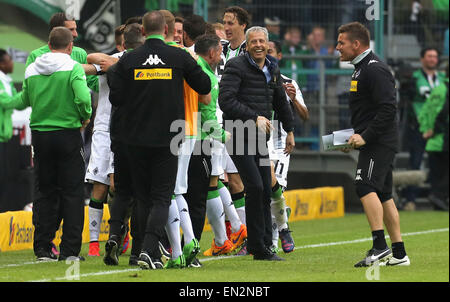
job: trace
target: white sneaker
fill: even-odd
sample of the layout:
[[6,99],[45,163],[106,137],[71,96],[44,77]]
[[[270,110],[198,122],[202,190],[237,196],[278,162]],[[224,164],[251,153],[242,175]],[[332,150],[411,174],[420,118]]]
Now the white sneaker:
[[408,256],[406,254],[405,257],[404,257],[400,259],[393,257],[392,257],[386,262],[380,263],[380,266],[409,266],[410,264],[410,260]]

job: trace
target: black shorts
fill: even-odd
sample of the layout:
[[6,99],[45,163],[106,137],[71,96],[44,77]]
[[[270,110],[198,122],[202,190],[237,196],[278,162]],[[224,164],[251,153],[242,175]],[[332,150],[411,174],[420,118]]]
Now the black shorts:
[[[355,180],[355,184],[358,190],[367,191],[364,193],[376,192],[381,202],[387,201],[392,198],[393,177],[392,179],[393,164],[396,152],[392,149],[382,145],[369,145],[361,148],[359,154]],[[358,192],[359,196],[364,194]]]

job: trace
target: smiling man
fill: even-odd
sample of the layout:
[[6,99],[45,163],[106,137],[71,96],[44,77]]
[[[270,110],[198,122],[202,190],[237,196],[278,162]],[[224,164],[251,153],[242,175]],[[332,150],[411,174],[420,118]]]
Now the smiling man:
[[[352,76],[349,101],[352,127],[356,133],[348,139],[348,144],[359,151],[357,170],[355,181],[356,191],[361,201],[372,231],[373,245],[364,259],[354,265],[357,267],[364,267],[379,263],[383,265],[409,265],[410,261],[405,251],[400,229],[399,215],[392,196],[392,177],[393,163],[398,146],[397,114],[395,81],[387,65],[378,58],[369,48],[370,34],[367,28],[360,23],[354,22],[340,26],[336,49],[341,53],[341,61],[350,61],[355,67],[355,71]],[[386,242],[384,232],[383,221],[386,226],[392,243],[392,253]]]
[[[225,127],[227,131],[229,121],[243,122],[247,125],[254,125],[258,131],[252,131],[251,127],[244,129],[237,127],[232,129],[232,146],[243,147],[243,150],[228,150],[245,186],[246,194],[245,210],[248,234],[247,251],[254,255],[254,260],[265,260],[278,261],[283,259],[269,249],[272,244],[272,225],[270,204],[271,200],[271,174],[267,143],[272,127],[270,120],[272,115],[272,109],[277,114],[287,134],[285,151],[287,155],[292,152],[294,146],[293,125],[293,114],[287,101],[276,59],[267,55],[268,47],[268,32],[266,28],[255,26],[246,31],[247,52],[243,55],[232,59],[227,62],[220,84],[219,93],[219,103],[224,115]],[[243,137],[242,132],[246,132]]]

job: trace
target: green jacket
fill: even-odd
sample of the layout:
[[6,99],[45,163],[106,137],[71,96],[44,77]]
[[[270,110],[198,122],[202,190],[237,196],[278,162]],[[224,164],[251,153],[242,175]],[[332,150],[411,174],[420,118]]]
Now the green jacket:
[[[436,118],[442,109],[446,101],[447,92],[448,78],[447,78],[438,86],[433,89],[429,97],[423,106],[421,111],[419,115],[420,131],[424,133],[431,129],[434,129]],[[436,133],[430,138],[429,138],[426,144],[426,151],[431,152],[439,152],[443,150],[444,142],[444,133]],[[448,117],[447,122],[448,124]]]
[[[427,78],[422,69],[419,69],[414,72],[412,77],[414,82],[414,94],[411,106],[408,111],[408,117],[410,125],[418,125],[418,118],[420,114],[422,108],[430,94],[433,89],[430,85]],[[439,83],[443,83],[445,79],[445,74],[441,72],[437,72],[437,79]]]
[[6,142],[11,139],[13,131],[12,118],[11,119],[14,108],[15,109],[23,110],[25,107],[21,105],[21,93],[17,93],[17,92],[10,77],[9,77],[0,71],[0,142]]
[[214,72],[209,65],[200,55],[197,62],[201,66],[204,72],[210,77],[211,83],[211,102],[207,105],[199,102],[199,109],[201,116],[201,125],[202,129],[198,132],[201,133],[201,139],[203,140],[209,137],[221,142],[225,142],[226,135],[224,130],[218,122],[216,114],[217,108],[217,101],[219,93],[219,86],[217,78]]
[[82,125],[81,121],[89,119],[92,113],[90,92],[87,86],[85,73],[81,65],[73,60],[69,55],[61,53],[47,53],[37,58],[35,62],[31,64],[26,68],[23,86],[22,103],[25,106],[31,106],[32,110],[30,121],[30,127],[33,130],[44,131],[49,131],[80,128]]
[[[87,64],[87,54],[85,50],[79,47],[74,46],[72,50],[71,57],[73,60],[81,64]],[[26,68],[37,59],[36,58],[46,53],[50,52],[49,45],[45,45],[41,47],[32,51],[29,55],[26,62]],[[86,77],[88,87],[95,92],[99,92],[98,81],[98,76],[94,75],[90,75]]]

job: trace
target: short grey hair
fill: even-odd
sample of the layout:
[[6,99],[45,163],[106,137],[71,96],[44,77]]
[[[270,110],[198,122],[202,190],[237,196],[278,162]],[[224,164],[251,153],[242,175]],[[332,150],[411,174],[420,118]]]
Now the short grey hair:
[[249,36],[251,33],[258,32],[263,32],[265,35],[266,40],[268,43],[269,39],[269,35],[268,31],[265,27],[257,26],[253,26],[246,31],[245,36],[247,44],[248,44],[249,40]]

